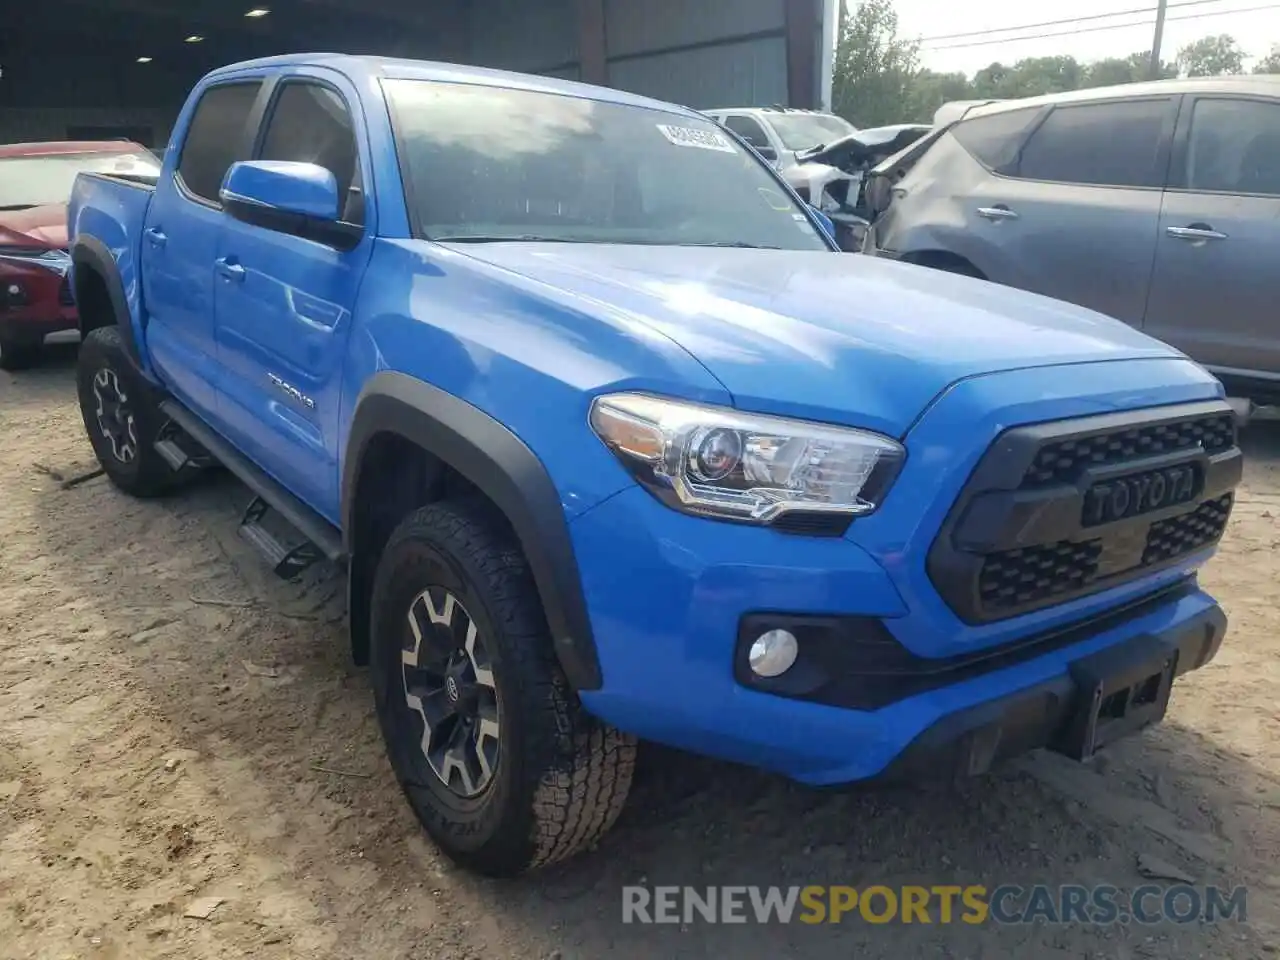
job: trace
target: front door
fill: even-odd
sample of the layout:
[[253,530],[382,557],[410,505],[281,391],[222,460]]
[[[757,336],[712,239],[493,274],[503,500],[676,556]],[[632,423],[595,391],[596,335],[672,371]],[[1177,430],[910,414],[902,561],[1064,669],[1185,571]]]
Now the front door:
[[1280,246],[1280,100],[1207,96],[1189,99],[1181,119],[1171,183],[1164,200],[1158,235],[1158,254],[1144,330],[1174,346],[1221,375],[1280,381],[1280,316],[1277,312],[1275,272]]
[[226,171],[235,160],[248,158],[251,147],[251,115],[263,81],[252,79],[221,83],[207,88],[200,96],[185,129],[180,125],[175,142],[181,143],[181,153],[172,176],[159,182],[147,212],[142,239],[143,293],[148,315],[147,343],[150,360],[172,392],[210,422],[216,421],[216,350],[214,336],[214,261],[225,218],[218,195]]
[[261,466],[331,521],[338,522],[338,424],[342,369],[358,287],[372,251],[373,224],[366,221],[368,150],[352,111],[360,109],[354,91],[302,71],[285,75],[272,93],[256,159],[316,163],[332,171],[347,205],[343,219],[367,227],[364,240],[346,253],[309,240],[229,219],[220,238],[215,267],[216,333],[220,368],[220,414],[232,438]]

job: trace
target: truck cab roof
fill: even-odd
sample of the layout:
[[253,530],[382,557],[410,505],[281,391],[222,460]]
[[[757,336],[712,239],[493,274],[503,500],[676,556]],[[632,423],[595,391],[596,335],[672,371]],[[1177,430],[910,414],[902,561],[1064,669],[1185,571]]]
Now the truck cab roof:
[[245,61],[219,68],[206,76],[205,83],[253,70],[316,67],[332,69],[355,81],[385,79],[421,80],[491,86],[548,93],[618,104],[637,106],[688,116],[701,116],[698,112],[689,108],[616,89],[546,76],[451,63],[400,58],[329,53],[307,53],[282,55]]

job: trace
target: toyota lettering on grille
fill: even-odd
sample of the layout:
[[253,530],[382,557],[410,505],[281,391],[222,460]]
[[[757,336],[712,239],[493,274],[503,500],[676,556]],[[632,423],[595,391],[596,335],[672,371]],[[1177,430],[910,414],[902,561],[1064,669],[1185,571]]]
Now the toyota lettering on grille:
[[1082,524],[1090,527],[1138,516],[1164,508],[1189,502],[1196,497],[1198,486],[1198,473],[1193,465],[1181,465],[1141,473],[1094,484],[1086,493]]

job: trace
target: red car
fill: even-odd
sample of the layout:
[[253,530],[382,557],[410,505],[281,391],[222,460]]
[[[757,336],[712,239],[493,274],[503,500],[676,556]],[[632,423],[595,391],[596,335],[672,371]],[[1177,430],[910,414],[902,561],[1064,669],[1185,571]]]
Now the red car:
[[156,177],[161,165],[146,148],[131,142],[107,142],[59,142],[0,145],[0,368],[11,370],[31,366],[38,358],[41,346],[49,335],[76,329],[76,312],[67,281],[68,269],[66,207],[76,175],[81,172],[106,172]]

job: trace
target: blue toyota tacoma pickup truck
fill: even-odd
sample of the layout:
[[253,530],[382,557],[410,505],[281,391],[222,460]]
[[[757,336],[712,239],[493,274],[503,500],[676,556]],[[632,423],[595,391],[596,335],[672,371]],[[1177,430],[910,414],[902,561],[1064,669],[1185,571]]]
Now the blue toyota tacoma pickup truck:
[[629,789],[638,737],[767,769],[816,786],[885,777],[981,773],[1006,756],[1045,746],[1078,758],[1165,715],[1173,679],[1215,655],[1227,621],[1195,577],[1223,534],[1242,467],[1236,424],[1218,381],[1173,349],[1085,309],[985,282],[838,252],[822,221],[743,143],[696,112],[613,90],[459,66],[314,54],[235,64],[204,77],[181,112],[156,183],[83,174],[69,208],[73,287],[83,329],[77,386],[87,432],[110,480],[136,497],[165,495],[205,466],[223,464],[253,491],[242,532],[286,578],[326,556],[347,570],[351,651],[368,665],[389,759],[415,813],[446,854],[481,873],[510,876],[589,847],[614,822]]

